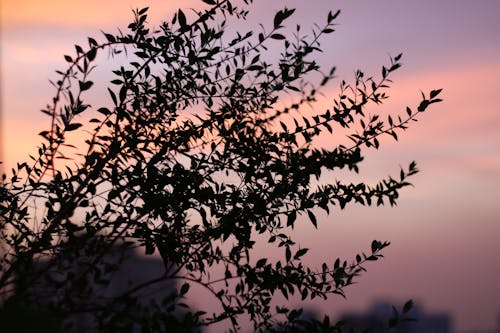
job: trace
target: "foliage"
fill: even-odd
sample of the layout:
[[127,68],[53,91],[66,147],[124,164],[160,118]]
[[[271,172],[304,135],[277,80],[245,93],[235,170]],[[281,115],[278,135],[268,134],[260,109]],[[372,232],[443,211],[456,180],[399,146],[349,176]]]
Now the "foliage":
[[[391,58],[378,79],[357,71],[352,83],[341,81],[339,93],[329,109],[318,112],[303,111],[334,78],[335,68],[322,72],[314,57],[320,50],[320,39],[333,32],[338,11],[328,13],[326,22],[305,35],[299,25],[292,34],[282,25],[295,11],[286,8],[276,13],[271,28],[255,33],[251,31],[228,37],[226,21],[247,18],[249,1],[204,0],[204,9],[187,14],[178,9],[172,20],[153,30],[147,26],[147,8],[134,11],[134,20],[125,32],[105,33],[102,42],[89,37],[87,46],[75,46],[76,54],[64,56],[69,68],[58,72],[55,96],[44,111],[51,119],[50,129],[40,133],[44,140],[31,162],[19,163],[10,176],[3,175],[1,194],[1,236],[2,247],[0,289],[6,295],[46,307],[63,318],[74,318],[76,313],[93,317],[103,332],[142,328],[144,332],[164,331],[168,326],[194,330],[225,321],[236,331],[241,327],[241,318],[249,318],[257,331],[291,326],[301,311],[274,306],[273,297],[280,293],[286,298],[296,294],[303,300],[340,295],[364,269],[365,262],[379,259],[388,242],[374,240],[368,252],[356,255],[352,261],[331,258],[318,269],[303,264],[303,257],[309,252],[291,239],[291,229],[306,218],[317,228],[316,210],[342,209],[348,204],[395,204],[400,190],[410,184],[407,178],[418,171],[413,161],[397,178],[388,177],[375,185],[344,182],[324,177],[327,172],[344,169],[357,173],[363,149],[380,147],[379,138],[385,135],[394,137],[431,104],[439,101],[437,89],[424,96],[416,111],[409,108],[403,117],[369,115],[366,108],[384,103],[391,74],[401,66],[401,55]],[[132,249],[162,258],[165,272],[110,298],[98,292],[110,283],[122,260],[109,259],[111,252],[128,253]],[[193,286],[204,289],[219,306],[214,313],[191,310],[184,302]],[[126,58],[126,62],[114,71],[108,88],[90,79],[102,53],[119,63]],[[165,281],[178,281],[178,289],[150,302],[139,302],[139,292]],[[256,258],[253,252],[259,239],[282,253],[282,259]],[[341,144],[329,149],[313,145],[324,131],[336,136]],[[90,105],[84,98],[93,88],[108,94],[108,104]],[[277,61],[270,63],[264,59],[268,45],[283,48]],[[339,329],[326,318],[320,323],[331,330]],[[84,143],[75,148],[71,143],[83,137]],[[41,287],[52,294],[42,298]]]

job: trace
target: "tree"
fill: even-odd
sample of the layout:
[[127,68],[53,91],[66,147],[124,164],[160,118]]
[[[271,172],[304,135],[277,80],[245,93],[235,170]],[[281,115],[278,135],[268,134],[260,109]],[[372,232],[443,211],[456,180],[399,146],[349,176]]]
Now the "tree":
[[[337,259],[318,268],[308,267],[301,260],[309,251],[293,241],[290,230],[305,217],[317,228],[316,210],[321,209],[328,213],[352,203],[367,205],[395,204],[401,189],[409,185],[408,177],[418,172],[414,161],[395,178],[383,179],[377,184],[330,182],[322,176],[328,171],[342,169],[357,172],[365,149],[378,149],[382,135],[394,138],[433,103],[439,102],[440,89],[424,95],[416,110],[407,107],[405,116],[367,115],[367,108],[384,102],[392,73],[400,67],[401,54],[393,57],[377,79],[357,70],[352,83],[341,81],[339,93],[330,109],[306,114],[303,107],[315,101],[318,93],[334,79],[335,67],[323,72],[313,58],[320,50],[319,40],[334,31],[334,22],[340,11],[328,13],[326,22],[304,35],[300,26],[289,35],[283,24],[295,11],[285,8],[277,12],[270,28],[227,36],[226,19],[246,19],[250,1],[204,0],[204,7],[187,16],[180,8],[169,22],[165,22],[155,31],[147,27],[147,8],[134,11],[134,19],[126,32],[104,33],[103,42],[89,37],[87,47],[75,45],[76,54],[65,56],[68,66],[54,83],[56,94],[43,112],[51,118],[50,128],[40,133],[44,141],[29,162],[19,163],[10,176],[3,175],[1,193],[1,236],[2,246],[0,289],[15,304],[41,305],[69,323],[80,313],[90,317],[100,331],[137,330],[140,326],[145,333],[175,328],[194,331],[226,321],[235,332],[246,315],[259,331],[302,330],[338,331],[339,326],[329,321],[302,321],[299,310],[274,305],[273,296],[280,293],[286,298],[297,293],[302,300],[328,297],[333,294],[344,296],[344,289],[364,270],[365,262],[378,260],[389,242],[374,240],[368,252],[355,255],[352,261]],[[133,250],[162,257],[164,272],[109,298],[98,289],[113,283],[113,273],[121,268],[123,255]],[[204,289],[221,309],[214,313],[192,310],[184,302],[193,286]],[[122,64],[115,71],[108,87],[91,80],[97,61],[102,53]],[[177,281],[179,287],[146,304],[137,298],[141,291],[166,281]],[[256,258],[253,253],[258,240],[282,252],[282,259]],[[326,131],[339,137],[339,145],[331,149],[314,146],[319,135]],[[92,89],[104,90],[110,99],[101,105],[89,105],[84,99]],[[262,58],[270,43],[283,49],[278,60],[271,64]],[[40,290],[50,291],[52,297],[43,297]],[[84,143],[73,146],[81,137]]]

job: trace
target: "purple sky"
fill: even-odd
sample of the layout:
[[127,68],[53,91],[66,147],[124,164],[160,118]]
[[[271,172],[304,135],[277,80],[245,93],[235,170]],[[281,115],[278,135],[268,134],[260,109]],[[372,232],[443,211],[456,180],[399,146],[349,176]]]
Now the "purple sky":
[[[500,312],[500,242],[500,103],[498,98],[500,94],[500,0],[468,1],[324,1],[318,0],[256,1],[247,26],[249,30],[260,22],[270,27],[274,11],[285,6],[298,9],[290,23],[297,22],[306,28],[316,21],[323,22],[329,9],[342,9],[337,31],[322,43],[324,52],[319,60],[322,64],[338,66],[340,78],[350,79],[355,69],[360,69],[378,76],[380,66],[387,63],[388,56],[404,52],[404,66],[395,76],[390,100],[380,111],[399,112],[407,105],[414,106],[419,100],[419,92],[442,87],[445,102],[435,106],[405,133],[397,143],[387,141],[378,152],[369,152],[360,175],[371,182],[399,171],[399,166],[416,159],[422,172],[412,179],[415,187],[404,190],[397,208],[363,208],[356,206],[321,219],[319,233],[306,223],[296,231],[302,245],[312,248],[308,260],[314,263],[354,254],[368,248],[371,239],[391,240],[392,244],[384,260],[368,266],[368,272],[360,278],[359,284],[347,290],[348,299],[333,298],[323,310],[330,313],[347,309],[367,309],[373,300],[386,297],[401,302],[413,297],[428,311],[450,312],[454,317],[454,327],[460,332],[476,329],[493,331]],[[73,53],[73,44],[83,41],[90,35],[99,36],[100,29],[109,30],[128,24],[131,8],[147,5],[149,1],[68,1],[2,0],[1,72],[4,149],[3,154],[8,166],[24,159],[39,142],[36,134],[48,123],[38,112],[53,95],[47,79],[54,78],[54,70],[64,67],[63,54]],[[185,7],[199,3],[194,1],[150,1],[151,22],[156,23],[180,4]]]

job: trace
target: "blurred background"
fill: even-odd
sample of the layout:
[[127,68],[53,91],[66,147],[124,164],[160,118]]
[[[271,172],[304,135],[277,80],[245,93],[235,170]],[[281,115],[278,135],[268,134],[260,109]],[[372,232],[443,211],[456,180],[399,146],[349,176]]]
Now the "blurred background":
[[[427,313],[443,313],[450,317],[453,332],[495,332],[500,322],[500,101],[500,2],[496,0],[468,1],[463,0],[419,1],[363,1],[281,0],[271,1],[255,0],[248,22],[237,26],[245,30],[259,29],[258,22],[271,28],[274,12],[284,7],[297,8],[295,15],[287,21],[289,26],[299,22],[305,31],[315,22],[324,23],[329,9],[341,9],[336,32],[322,40],[323,53],[317,60],[325,66],[336,65],[339,79],[351,80],[355,70],[360,69],[368,74],[379,75],[381,66],[388,63],[390,57],[402,52],[404,67],[395,73],[389,101],[373,112],[403,112],[407,105],[414,107],[419,102],[420,92],[443,87],[443,103],[435,104],[396,141],[384,140],[380,151],[368,151],[360,172],[361,179],[371,183],[390,174],[397,175],[401,167],[416,159],[421,172],[411,180],[416,187],[404,189],[397,207],[368,208],[353,205],[342,211],[335,211],[329,216],[321,215],[318,232],[307,222],[295,229],[297,241],[304,247],[311,247],[307,260],[312,264],[334,261],[337,257],[350,258],[357,253],[368,249],[372,239],[388,240],[393,243],[385,252],[385,260],[367,266],[368,272],[359,278],[359,283],[346,289],[347,299],[333,298],[326,303],[311,303],[310,310],[336,316],[340,313],[367,312],[375,301],[386,300],[399,304],[412,297]],[[74,54],[74,44],[86,45],[86,36],[101,38],[101,30],[116,32],[117,26],[125,29],[132,17],[131,9],[150,6],[150,24],[158,25],[162,19],[169,19],[178,7],[187,8],[199,6],[200,1],[65,0],[1,0],[1,104],[0,115],[1,127],[0,154],[6,170],[21,161],[27,161],[41,140],[36,134],[48,126],[48,120],[38,111],[50,101],[54,91],[48,80],[57,78],[54,71],[65,67],[63,54]],[[337,82],[325,92],[325,98],[317,107],[329,107]],[[330,145],[329,137],[319,144]],[[111,61],[102,64],[112,69]],[[327,176],[341,178],[341,173]]]

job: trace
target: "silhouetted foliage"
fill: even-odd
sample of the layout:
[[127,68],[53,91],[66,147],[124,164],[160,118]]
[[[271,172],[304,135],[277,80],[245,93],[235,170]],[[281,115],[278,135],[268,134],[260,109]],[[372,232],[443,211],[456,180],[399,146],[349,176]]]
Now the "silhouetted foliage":
[[[70,322],[78,315],[86,315],[102,332],[131,331],[141,328],[143,332],[196,330],[225,321],[234,332],[240,328],[242,318],[250,319],[257,331],[338,331],[340,326],[326,319],[300,321],[300,310],[274,306],[273,295],[297,295],[304,300],[344,294],[344,290],[364,269],[365,262],[378,260],[389,242],[374,240],[368,252],[355,255],[352,261],[328,258],[320,268],[308,267],[302,260],[309,250],[293,242],[290,230],[306,218],[317,229],[316,210],[321,209],[327,213],[353,203],[367,205],[395,204],[400,190],[409,185],[408,177],[418,172],[414,161],[395,178],[382,179],[378,184],[351,183],[324,177],[325,172],[342,169],[357,172],[366,148],[379,148],[380,136],[396,136],[433,103],[438,102],[439,89],[422,96],[421,104],[398,117],[367,113],[367,107],[384,103],[391,73],[400,67],[401,54],[391,59],[378,78],[357,71],[352,83],[341,81],[338,95],[327,110],[304,112],[304,107],[314,102],[321,89],[334,79],[335,67],[323,72],[313,58],[321,50],[319,40],[333,31],[339,11],[327,13],[326,21],[304,34],[299,26],[292,33],[283,27],[295,10],[286,8],[277,12],[270,27],[254,32],[227,33],[226,20],[247,18],[249,1],[205,0],[202,9],[187,14],[181,10],[155,30],[147,26],[147,8],[134,11],[134,20],[125,31],[114,34],[105,33],[101,41],[89,37],[88,45],[76,46],[76,54],[64,56],[68,66],[53,84],[57,92],[43,112],[51,118],[50,128],[40,133],[44,140],[31,162],[19,163],[9,176],[3,175],[0,234],[2,245],[0,289],[4,295],[47,310]],[[133,249],[149,256],[160,255],[165,268],[163,273],[111,297],[98,291],[110,284],[122,261],[109,253],[125,253]],[[109,87],[92,79],[93,70],[103,54],[117,63]],[[186,299],[195,286],[206,291],[215,313],[190,309]],[[165,291],[146,303],[139,300],[141,291],[166,281],[177,281],[178,289]],[[253,252],[257,241],[269,244],[282,259],[258,258]],[[319,135],[325,131],[336,137],[339,144],[330,150],[315,145]],[[108,102],[92,106],[84,99],[93,88],[108,95]],[[263,58],[269,45],[282,51],[273,63]]]

